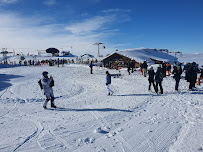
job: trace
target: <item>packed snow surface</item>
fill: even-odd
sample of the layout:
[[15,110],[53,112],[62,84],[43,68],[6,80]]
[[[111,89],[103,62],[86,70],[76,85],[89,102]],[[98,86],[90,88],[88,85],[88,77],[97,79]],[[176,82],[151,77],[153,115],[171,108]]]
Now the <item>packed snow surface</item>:
[[[159,152],[167,151],[172,152],[196,152],[203,151],[203,92],[202,85],[197,87],[197,91],[188,91],[188,83],[182,78],[180,82],[179,92],[175,92],[175,80],[171,77],[165,78],[163,82],[164,95],[155,95],[153,88],[151,92],[148,91],[148,82],[147,78],[142,76],[139,70],[128,76],[126,69],[121,71],[122,76],[119,78],[112,77],[112,83],[111,87],[114,92],[114,96],[107,96],[105,69],[94,67],[92,76],[88,66],[71,64],[64,67],[51,67],[47,66],[35,67],[27,67],[23,66],[14,68],[8,68],[0,69],[0,152],[12,152],[16,151],[31,152],[40,152],[47,151],[54,152],[58,151],[67,152]],[[53,76],[55,81],[54,92],[56,98],[55,103],[58,108],[54,109],[50,108],[50,102],[47,110],[42,108],[45,98],[37,82],[41,77],[41,73],[46,70]],[[108,70],[112,74],[119,73],[114,70]]]

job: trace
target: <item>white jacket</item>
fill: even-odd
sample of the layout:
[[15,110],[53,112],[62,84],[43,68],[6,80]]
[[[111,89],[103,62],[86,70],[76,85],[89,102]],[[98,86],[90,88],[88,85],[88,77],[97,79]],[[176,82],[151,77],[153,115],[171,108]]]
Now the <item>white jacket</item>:
[[41,82],[43,87],[43,89],[45,94],[49,93],[53,93],[53,90],[51,85],[52,79],[44,77],[43,78]]

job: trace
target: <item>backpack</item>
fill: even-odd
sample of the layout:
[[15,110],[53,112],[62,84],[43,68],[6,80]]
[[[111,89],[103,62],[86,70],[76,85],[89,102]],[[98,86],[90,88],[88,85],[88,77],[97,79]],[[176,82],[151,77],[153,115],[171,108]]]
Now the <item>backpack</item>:
[[40,78],[40,80],[39,79],[38,83],[41,89],[43,89],[42,83]]
[[50,87],[53,87],[54,85],[54,81],[53,79],[50,83]]

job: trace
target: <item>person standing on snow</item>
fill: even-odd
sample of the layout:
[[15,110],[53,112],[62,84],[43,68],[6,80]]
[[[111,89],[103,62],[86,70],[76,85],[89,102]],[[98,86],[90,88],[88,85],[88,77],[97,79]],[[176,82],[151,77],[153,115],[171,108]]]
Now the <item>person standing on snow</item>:
[[[203,79],[203,70],[202,68],[201,70],[200,74],[201,73],[199,78],[198,76],[198,83],[196,84],[200,85],[200,80]],[[203,68],[203,66],[201,67]]]
[[160,93],[163,94],[163,89],[162,85],[163,77],[163,73],[161,67],[161,65],[160,65],[157,70],[155,74],[156,88],[156,92],[158,95],[158,84],[160,88]]
[[166,64],[166,70],[169,77],[170,75],[171,69],[171,65],[168,61]]
[[111,76],[107,70],[106,72],[106,85],[107,87],[108,95],[112,95],[114,92],[110,89],[111,81]]
[[142,69],[144,77],[146,77],[147,72],[147,68],[148,66],[145,60],[144,63],[142,65]]
[[188,70],[188,79],[190,84],[189,85],[189,90],[191,90],[195,88],[195,84],[197,79],[197,75],[198,69],[196,66],[196,64],[197,63],[193,62]]
[[151,84],[153,84],[154,89],[156,92],[156,87],[154,83],[154,79],[155,73],[153,67],[151,66],[148,71],[148,75],[149,75],[148,79],[149,83],[149,88],[148,89],[150,92],[151,88]]
[[185,80],[189,81],[188,80],[188,70],[190,66],[190,63],[188,61],[185,66],[184,64],[183,72],[184,70],[185,74]]
[[54,104],[54,99],[53,88],[52,88],[54,85],[54,80],[52,76],[49,78],[48,77],[48,73],[49,72],[45,71],[42,73],[43,77],[44,78],[40,79],[39,84],[41,83],[41,89],[45,90],[44,91],[44,95],[46,96],[46,100],[43,105],[43,108],[46,109],[47,109],[47,104],[50,99],[51,101],[51,106],[52,108],[56,108],[56,106]]
[[93,65],[94,67],[93,62],[92,60],[89,66],[90,68],[90,74],[93,74]]
[[130,62],[128,62],[127,69],[127,70],[130,76],[131,65]]
[[163,61],[162,66],[163,77],[166,77],[166,63],[164,62]]
[[183,70],[179,67],[181,66],[177,66],[175,67],[174,68],[174,69],[172,73],[174,74],[174,78],[176,81],[175,90],[178,91],[178,88],[181,77],[182,71]]
[[133,73],[134,72],[135,64],[134,60],[132,60],[131,63],[131,73]]

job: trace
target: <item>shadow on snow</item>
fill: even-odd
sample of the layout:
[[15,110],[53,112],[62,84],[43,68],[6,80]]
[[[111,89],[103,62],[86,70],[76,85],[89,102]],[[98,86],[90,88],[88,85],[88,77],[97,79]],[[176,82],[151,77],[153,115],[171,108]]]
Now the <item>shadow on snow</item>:
[[95,111],[108,112],[113,111],[128,112],[134,112],[130,110],[115,109],[111,108],[96,109],[76,109],[66,108],[56,107],[58,108],[53,109],[55,108],[50,108],[49,110],[49,108],[46,110],[60,111],[74,111],[78,112],[83,111]]
[[124,95],[112,95],[115,96],[152,96],[154,94],[126,94]]
[[24,76],[15,75],[1,74],[0,75],[0,91],[1,91],[13,85],[10,83],[9,84],[10,79],[19,78],[19,77],[23,77]]

